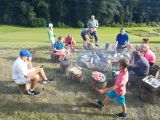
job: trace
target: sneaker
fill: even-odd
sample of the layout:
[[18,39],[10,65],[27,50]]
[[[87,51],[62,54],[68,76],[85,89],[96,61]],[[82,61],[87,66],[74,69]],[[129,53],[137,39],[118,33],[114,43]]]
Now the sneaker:
[[29,95],[33,95],[36,96],[40,94],[40,92],[33,90],[32,92],[29,88],[28,93]]
[[116,114],[116,117],[121,118],[127,118],[127,114],[122,112],[123,113],[120,113]]
[[63,61],[67,61],[69,60],[65,57]]
[[104,106],[103,102],[99,100],[99,102],[98,100],[96,106],[97,104],[97,107],[101,108],[105,107]]
[[48,80],[42,80],[42,83],[45,84],[46,84]]
[[49,78],[51,79],[48,79],[48,81],[52,82],[56,79],[53,78]]

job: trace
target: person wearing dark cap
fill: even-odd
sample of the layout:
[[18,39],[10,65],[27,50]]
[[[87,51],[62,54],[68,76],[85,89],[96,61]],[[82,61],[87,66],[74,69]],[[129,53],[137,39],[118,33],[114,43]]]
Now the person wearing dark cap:
[[12,67],[12,78],[15,82],[15,83],[19,85],[29,83],[31,83],[30,89],[27,91],[29,95],[37,95],[41,93],[39,92],[34,90],[34,89],[36,85],[38,80],[39,80],[39,76],[43,78],[43,83],[47,83],[46,82],[48,79],[45,74],[43,69],[40,67],[34,67],[33,69],[32,64],[32,54],[27,50],[21,50],[19,54],[20,55],[15,61]]
[[125,29],[123,28],[121,28],[120,31],[121,32],[117,35],[116,40],[115,46],[114,46],[117,52],[121,52],[126,48],[130,49],[131,47],[130,43],[129,42],[129,37],[127,33],[125,33]]

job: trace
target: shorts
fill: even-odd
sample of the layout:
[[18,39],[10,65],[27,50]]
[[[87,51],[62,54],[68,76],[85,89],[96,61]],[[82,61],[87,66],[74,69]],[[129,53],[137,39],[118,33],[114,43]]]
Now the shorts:
[[109,91],[106,95],[107,96],[111,99],[116,99],[116,102],[120,105],[124,105],[125,103],[125,96],[121,95],[119,95],[113,90]]
[[86,37],[86,35],[81,34],[81,36],[85,42],[87,40]]
[[31,82],[30,78],[27,78],[23,77],[25,78],[21,78],[14,80],[16,84],[23,84],[30,83]]
[[[24,77],[26,76],[22,77],[22,76],[19,78],[14,80],[16,84],[24,84],[32,82],[31,81],[31,79],[29,78]],[[29,70],[29,73],[34,71],[36,69],[34,68],[33,68]]]

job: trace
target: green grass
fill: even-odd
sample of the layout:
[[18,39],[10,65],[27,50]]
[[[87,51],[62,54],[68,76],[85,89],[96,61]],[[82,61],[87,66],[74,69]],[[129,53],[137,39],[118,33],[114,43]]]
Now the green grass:
[[[65,75],[59,72],[59,65],[50,62],[50,51],[48,50],[49,42],[46,28],[27,28],[11,26],[5,26],[1,25],[0,28],[0,86],[0,120],[103,120],[105,119],[110,120],[117,119],[112,116],[121,110],[120,106],[117,106],[114,102],[110,102],[110,104],[101,111],[93,107],[93,103],[95,103],[98,99],[103,97],[98,95],[95,92],[91,91],[89,84],[86,81],[81,83],[71,81],[67,79]],[[14,82],[11,78],[11,68],[14,61],[18,55],[18,53],[21,48],[34,48],[36,51],[35,55],[36,59],[33,66],[44,65],[44,69],[48,77],[55,77],[55,82],[46,84],[45,89],[41,94],[41,95],[36,97],[27,95],[20,96],[17,91],[17,87]],[[132,91],[128,90],[126,97],[126,103],[127,107],[128,119],[142,119],[146,120],[150,119],[159,120],[160,106],[160,98],[158,97],[154,105],[146,103],[140,100],[137,96],[137,91]],[[106,41],[114,42],[116,34],[119,32],[119,28],[114,28],[109,27],[105,28],[98,28],[99,40],[100,45],[104,45]],[[83,46],[82,45],[82,40],[80,36],[81,29],[67,28],[55,28],[54,31],[57,37],[60,35],[64,36],[68,34],[72,34],[77,42],[79,47]],[[151,43],[151,47],[158,46],[160,45],[160,37],[150,37]],[[128,30],[142,30],[153,31],[153,29],[157,29],[159,28],[147,27],[135,27],[133,28],[125,28]],[[131,35],[130,34],[131,42],[135,44],[140,44],[142,37]],[[75,59],[76,53],[70,56],[70,57]],[[41,84],[38,84],[38,89],[41,89]],[[158,52],[157,50],[157,55],[159,55]]]

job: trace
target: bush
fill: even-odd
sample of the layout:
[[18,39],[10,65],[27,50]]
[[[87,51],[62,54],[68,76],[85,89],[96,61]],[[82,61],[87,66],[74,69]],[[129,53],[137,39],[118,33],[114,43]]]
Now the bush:
[[84,28],[84,23],[80,20],[78,20],[76,26],[76,27],[80,28]]
[[58,22],[57,25],[57,27],[64,28],[69,26],[66,25],[62,22]]
[[35,18],[30,20],[29,21],[29,25],[33,27],[35,27],[46,26],[47,24],[46,20],[43,18]]

